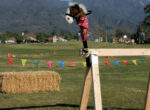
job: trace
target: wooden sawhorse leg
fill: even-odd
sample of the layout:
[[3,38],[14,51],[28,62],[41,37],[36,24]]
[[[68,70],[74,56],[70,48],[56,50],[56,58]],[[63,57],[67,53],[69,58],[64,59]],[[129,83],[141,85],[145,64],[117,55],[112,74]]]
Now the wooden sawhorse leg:
[[99,65],[98,56],[93,54],[91,54],[91,58],[92,68],[92,78],[93,88],[94,98],[95,110],[102,110],[102,103],[101,88],[100,78],[99,69]]
[[91,54],[91,62],[92,66],[91,67],[87,67],[87,69],[85,77],[83,90],[81,100],[80,106],[80,110],[86,110],[87,108],[89,95],[90,95],[91,82],[93,82],[93,88],[94,98],[95,110],[102,110],[102,102],[101,93],[100,80],[99,69],[98,56],[96,55]]
[[87,67],[87,68],[84,81],[84,85],[83,89],[82,94],[80,105],[80,110],[86,110],[87,108],[89,96],[90,95],[91,83],[92,82],[91,79],[91,67]]

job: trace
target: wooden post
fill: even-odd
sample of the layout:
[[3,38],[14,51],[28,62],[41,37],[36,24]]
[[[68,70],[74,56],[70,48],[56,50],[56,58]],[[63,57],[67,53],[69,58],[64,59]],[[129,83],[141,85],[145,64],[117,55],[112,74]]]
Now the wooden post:
[[94,96],[95,110],[102,110],[102,102],[101,91],[100,80],[99,69],[98,56],[96,55],[91,54],[91,58],[92,68],[92,75],[93,89]]
[[[87,57],[86,59],[86,63],[87,67],[86,74],[84,79],[84,83],[81,99],[80,106],[80,110],[86,110],[87,109],[89,94],[90,96],[91,82],[91,66],[90,57]],[[84,32],[83,33],[83,29],[84,28],[80,27],[81,29],[81,35],[82,39],[85,39]],[[88,48],[87,40],[85,41],[83,41],[83,46],[84,48]]]
[[150,110],[150,72],[149,75],[148,86],[147,90],[146,101],[145,110]]
[[90,93],[91,83],[91,67],[87,67],[86,73],[85,76],[83,90],[80,104],[80,110],[86,110],[87,109],[88,101]]

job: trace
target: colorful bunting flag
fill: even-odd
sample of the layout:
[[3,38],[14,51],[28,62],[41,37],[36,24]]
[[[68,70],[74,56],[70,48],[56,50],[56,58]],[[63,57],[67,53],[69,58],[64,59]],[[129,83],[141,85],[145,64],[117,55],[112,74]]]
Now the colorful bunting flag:
[[8,58],[9,67],[11,67],[12,63],[14,59],[12,58]]
[[83,66],[86,67],[86,62],[82,62]]
[[7,56],[8,58],[12,56],[11,55],[10,53],[7,53]]
[[141,63],[144,64],[145,59],[141,59]]
[[25,67],[27,60],[25,59],[21,59],[22,65],[24,67]]
[[136,60],[132,60],[133,63],[137,66],[138,65]]
[[71,62],[71,66],[74,67],[76,66],[76,63],[75,62]]
[[52,62],[51,61],[47,61],[47,63],[50,70],[52,67]]
[[107,56],[105,57],[108,59],[111,57]]
[[40,55],[45,55],[42,53],[40,53]]
[[108,66],[110,65],[109,62],[104,62],[105,65]]
[[56,53],[54,49],[53,53],[55,56]]
[[119,62],[118,61],[114,61],[114,64],[117,66],[119,66]]
[[[28,55],[16,55],[12,54],[12,55],[9,53],[7,53],[8,60],[9,66],[10,68],[14,60],[14,58],[14,57],[19,56],[30,56]],[[28,59],[21,59],[22,65],[22,67],[25,67],[27,60]],[[34,60],[34,63],[37,68],[38,68],[40,61],[38,60]],[[47,61],[48,66],[51,70],[52,66],[52,61]],[[64,62],[62,61],[60,61],[59,64],[63,69],[64,67]],[[76,67],[76,62],[70,62],[70,63],[72,67]],[[119,61],[115,61],[113,62],[116,66],[120,66]],[[129,65],[129,61],[125,60],[122,62],[126,65]],[[138,63],[137,65],[137,60],[132,60],[132,63],[136,65],[137,67]],[[144,57],[143,59],[139,59],[139,62],[140,60],[143,65],[145,61]],[[108,66],[111,64],[107,61],[108,62],[104,62],[105,65]],[[107,56],[106,58],[108,59],[113,58],[115,57],[111,56]],[[82,62],[83,66],[86,67],[86,65],[87,67],[86,62]],[[48,53],[43,53],[45,54],[41,53],[39,54],[42,55],[48,55]],[[55,50],[54,49],[53,54],[56,54]],[[41,57],[38,55],[34,56],[37,57]],[[12,56],[13,58],[11,58]]]
[[45,53],[45,55],[48,55],[48,53]]
[[128,65],[128,61],[124,61],[124,64],[127,65]]
[[37,68],[38,68],[40,61],[39,60],[35,60],[34,63]]
[[59,64],[63,69],[64,67],[64,62],[60,61],[62,62],[59,62]]
[[17,56],[13,54],[12,57],[15,58]]

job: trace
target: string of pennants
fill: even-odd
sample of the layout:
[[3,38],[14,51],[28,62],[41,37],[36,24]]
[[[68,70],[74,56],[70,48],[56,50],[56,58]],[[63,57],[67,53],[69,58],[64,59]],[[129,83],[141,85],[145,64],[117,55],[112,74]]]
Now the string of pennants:
[[[33,54],[23,55],[25,54],[13,54],[7,53],[7,57],[9,58],[12,57],[12,58],[19,57],[37,57],[42,56],[49,55],[49,53],[45,53]],[[55,49],[53,52],[53,55],[57,54],[56,53]],[[1,56],[2,56],[2,55],[1,54]]]
[[[116,66],[120,66],[120,61],[113,61],[113,62]],[[131,61],[134,65],[138,66],[137,60],[133,60]],[[129,65],[129,61],[125,60],[124,59],[123,63],[128,66]],[[103,63],[105,64],[103,65],[110,66],[110,64],[108,61]],[[144,60],[146,59],[140,59],[142,65],[143,63],[144,65]]]
[[[120,62],[122,62],[126,65],[128,66],[129,64],[129,60],[125,60],[123,61],[113,61],[113,62],[116,66],[120,66]],[[137,60],[130,60],[133,64],[137,66],[138,65]],[[109,66],[111,64],[109,63],[111,62],[107,61],[103,63],[105,64],[103,65]],[[143,63],[144,65],[145,60],[144,57],[143,59],[139,59],[142,65]],[[105,57],[108,59],[110,59],[110,56]],[[113,59],[113,56],[112,57]]]
[[[14,58],[8,58],[9,67],[11,67],[14,60]],[[22,67],[25,67],[27,62],[27,59],[21,59]],[[38,60],[34,60],[33,63],[34,63],[36,68],[38,68],[40,63],[40,61]],[[51,61],[46,61],[47,64],[50,69],[52,68],[52,66],[53,62]],[[59,61],[59,63],[60,67],[64,68],[64,66],[65,62],[63,61]],[[70,62],[70,64],[72,67],[76,67],[77,62]],[[84,67],[86,67],[86,62],[82,62]]]
[[[71,67],[76,67],[76,64],[78,63],[82,63],[83,67],[86,67],[86,62],[74,62],[70,62]],[[22,67],[25,67],[27,62],[27,59],[21,59]],[[38,68],[40,63],[40,61],[38,60],[34,60],[33,63],[34,63],[36,68]],[[51,61],[46,61],[47,64],[50,70],[52,68],[53,62]],[[14,60],[14,58],[8,58],[9,67],[11,67],[12,64]],[[59,63],[57,63],[61,66],[60,67],[64,68],[64,66],[65,62],[63,61],[59,61]],[[121,61],[113,61],[113,62],[116,66],[120,66],[120,62],[123,62]],[[137,60],[130,60],[134,65],[138,66]],[[123,63],[128,66],[129,64],[129,60],[124,60]],[[103,65],[110,66],[110,63],[111,62],[107,61],[102,64],[105,64]],[[144,64],[145,59],[141,59],[140,58],[141,64]]]

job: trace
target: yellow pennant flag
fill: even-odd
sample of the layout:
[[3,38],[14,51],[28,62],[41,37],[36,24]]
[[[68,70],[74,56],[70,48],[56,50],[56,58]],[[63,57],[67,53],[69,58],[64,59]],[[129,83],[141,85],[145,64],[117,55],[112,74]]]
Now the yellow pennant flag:
[[132,60],[133,63],[137,66],[138,65],[136,60]]
[[86,67],[86,62],[82,62],[83,66]]
[[26,59],[21,59],[22,63],[22,65],[24,68],[27,61]]

